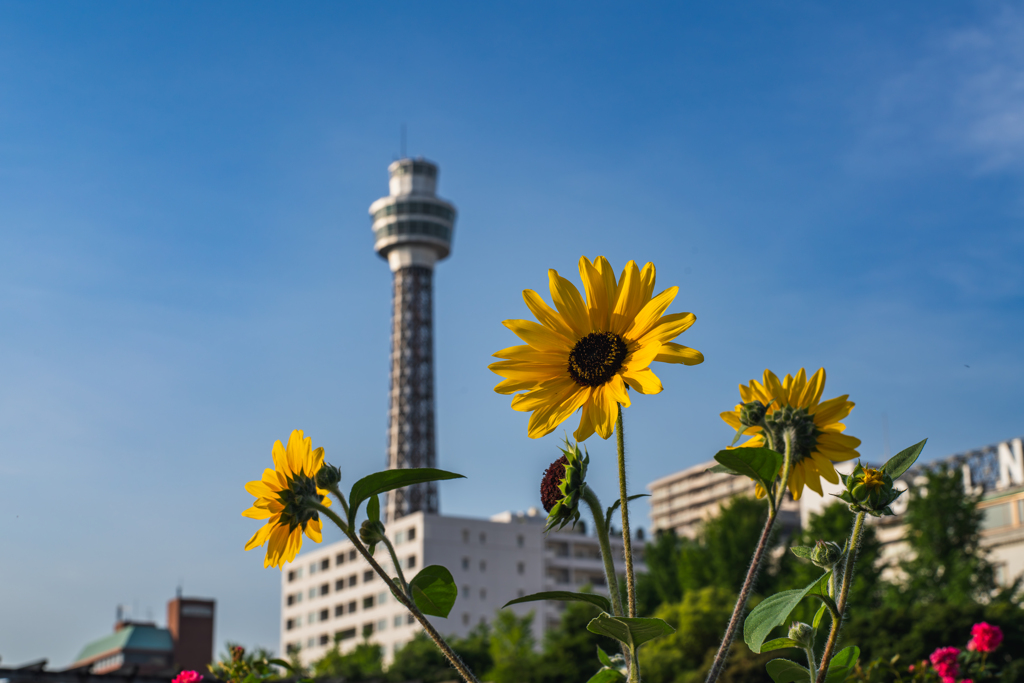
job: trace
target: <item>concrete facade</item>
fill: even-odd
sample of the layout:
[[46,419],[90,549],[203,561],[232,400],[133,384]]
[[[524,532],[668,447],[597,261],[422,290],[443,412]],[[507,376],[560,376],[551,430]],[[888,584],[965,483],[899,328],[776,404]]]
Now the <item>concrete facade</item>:
[[[488,520],[413,513],[389,525],[389,535],[408,581],[426,565],[443,565],[451,572],[460,592],[449,618],[429,618],[442,635],[466,636],[478,624],[488,622],[507,601],[529,594],[553,590],[578,591],[589,584],[594,592],[608,594],[597,539],[581,532],[565,530],[543,534],[545,516],[533,509],[525,513],[501,513]],[[321,658],[338,637],[342,653],[351,649],[365,636],[383,647],[386,662],[421,629],[347,539],[300,556],[282,571],[281,652],[297,652],[305,664]],[[510,607],[519,615],[534,612],[534,632],[538,636],[558,623],[564,603],[544,601]],[[374,558],[393,576],[395,570],[385,547],[378,546]],[[633,541],[637,572],[644,572],[642,541]],[[611,538],[613,554],[621,558],[622,539]],[[621,560],[616,562],[617,574],[626,571]]]

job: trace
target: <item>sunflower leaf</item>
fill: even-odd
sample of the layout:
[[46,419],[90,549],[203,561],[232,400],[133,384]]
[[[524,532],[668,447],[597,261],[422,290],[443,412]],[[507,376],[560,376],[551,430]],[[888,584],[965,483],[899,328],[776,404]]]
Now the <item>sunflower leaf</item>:
[[591,632],[613,638],[627,645],[631,652],[635,652],[638,647],[644,643],[675,631],[669,624],[659,618],[639,618],[613,617],[606,613],[602,613],[589,622],[587,629]]
[[822,604],[816,613],[813,619],[812,624],[813,628],[817,629],[823,617],[827,610],[827,604]]
[[516,604],[546,600],[568,601],[591,603],[606,612],[611,612],[611,604],[608,598],[601,595],[590,593],[579,593],[567,591],[547,591],[528,595],[514,599],[506,603],[503,608]]
[[786,659],[773,659],[766,664],[766,669],[769,675],[775,683],[795,683],[808,680],[810,673],[808,669],[801,665]]
[[[618,499],[606,510],[605,521],[606,528],[610,527],[611,519],[614,512],[621,505],[621,499]],[[627,501],[632,501],[639,498],[646,497],[650,497],[650,494],[635,494],[627,497]]]
[[587,683],[619,683],[626,680],[626,677],[622,673],[615,669],[609,668],[603,668],[588,680]]
[[920,455],[927,441],[927,438],[917,444],[901,451],[888,460],[882,467],[882,472],[895,479],[905,473],[916,461]]
[[726,468],[740,475],[749,477],[760,483],[766,491],[771,491],[771,486],[783,464],[783,455],[767,448],[743,447],[719,451],[713,458]]
[[745,642],[753,652],[760,653],[762,644],[773,629],[785,623],[791,613],[801,601],[810,594],[820,595],[822,591],[822,586],[826,585],[831,572],[825,573],[818,579],[803,589],[783,591],[767,598],[751,611],[744,621],[743,633]]
[[849,674],[855,667],[859,658],[860,652],[859,648],[855,646],[849,646],[835,655],[829,664],[826,676],[825,683],[840,683],[845,680]]
[[442,566],[436,565],[430,565],[422,569],[409,583],[413,599],[416,605],[424,614],[446,618],[454,605],[457,597],[457,587],[449,570]]
[[355,482],[350,492],[349,499],[349,523],[354,526],[355,519],[359,508],[363,502],[372,496],[407,486],[434,481],[464,478],[463,475],[432,468],[410,468],[381,471],[367,476]]
[[771,640],[764,643],[761,650],[763,652],[789,648],[797,648],[802,647],[796,641],[787,637],[784,637]]

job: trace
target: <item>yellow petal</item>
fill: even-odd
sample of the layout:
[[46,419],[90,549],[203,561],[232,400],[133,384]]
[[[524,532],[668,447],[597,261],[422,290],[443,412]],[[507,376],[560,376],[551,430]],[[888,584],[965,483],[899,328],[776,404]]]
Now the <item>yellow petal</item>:
[[817,452],[812,452],[810,457],[813,459],[817,470],[824,479],[833,484],[838,484],[840,480],[838,474],[834,468],[831,461],[825,456]]
[[534,389],[539,383],[538,381],[530,378],[522,379],[505,379],[493,388],[496,393],[508,395],[516,393],[520,391]]
[[649,366],[655,359],[661,351],[662,345],[657,342],[648,342],[648,343],[635,349],[624,359],[623,368],[627,371],[640,370]]
[[[574,437],[578,443],[584,441],[595,433],[598,408],[589,396],[582,408],[581,421],[579,426],[574,433]],[[593,390],[588,390],[591,395]]]
[[736,411],[720,412],[720,416],[728,425],[734,429],[739,429],[741,426],[741,421]]
[[820,496],[824,495],[821,487],[819,474],[813,460],[805,458],[802,462],[797,464],[796,467],[801,469],[806,486],[812,490]]
[[523,295],[528,307],[540,323],[567,341],[575,338],[573,330],[567,322],[563,315],[550,308],[540,295],[532,290],[524,290]]
[[587,300],[587,306],[592,328],[598,330],[608,330],[611,311],[611,306],[609,300],[609,295],[603,276],[594,265],[583,255],[579,262],[579,269]]
[[575,335],[578,340],[593,331],[588,310],[577,288],[570,281],[560,276],[554,269],[549,269],[549,283],[551,295],[556,308]]
[[528,393],[516,396],[512,402],[512,409],[522,412],[528,412],[558,401],[559,397],[568,395],[572,389],[578,386],[574,381],[566,377],[547,381]]
[[277,496],[277,491],[273,490],[264,482],[260,480],[255,481],[251,481],[245,484],[245,490],[252,495],[258,498],[273,498]]
[[567,357],[573,345],[567,338],[537,322],[526,320],[506,320],[502,322],[505,326],[527,343],[542,352],[553,352],[564,351]]
[[552,431],[584,403],[588,393],[586,389],[573,383],[560,392],[550,401],[544,405],[537,408],[532,414],[528,424],[528,437],[533,438],[539,438],[546,435]]
[[798,500],[801,496],[804,485],[804,480],[802,474],[802,468],[797,467],[792,469],[789,480],[789,489],[794,500]]
[[820,368],[815,374],[811,376],[800,398],[800,405],[809,408],[818,404],[821,398],[825,384],[826,374],[824,368]]
[[625,383],[621,375],[616,374],[607,382],[605,386],[611,397],[616,403],[620,404],[624,407],[629,407],[631,403]]
[[286,451],[280,440],[274,442],[272,449],[272,457],[276,470],[280,473],[289,478],[295,473],[291,470]]
[[264,544],[276,526],[268,523],[264,525],[249,539],[244,548],[247,551]]
[[550,364],[565,363],[567,358],[567,354],[564,350],[552,351],[542,351],[528,345],[518,345],[503,349],[493,354],[494,357],[507,360],[512,360],[529,362],[541,364]]
[[645,394],[656,394],[661,392],[663,388],[659,378],[648,368],[637,370],[633,370],[622,373],[622,377],[629,386],[640,393]]
[[658,354],[654,359],[656,361],[670,363],[679,363],[690,366],[702,363],[704,360],[703,354],[697,350],[672,342],[664,342],[661,347]]
[[852,410],[855,404],[851,402],[847,401],[848,395],[844,395],[826,401],[819,404],[809,411],[814,417],[815,425],[825,425],[839,421],[847,417]]
[[507,379],[526,379],[540,382],[559,377],[568,377],[566,367],[548,366],[518,361],[498,361],[488,365],[489,370]]
[[674,286],[667,289],[646,303],[636,315],[632,324],[622,337],[628,341],[638,340],[657,324],[677,294],[679,288]]
[[610,320],[610,331],[621,336],[632,324],[635,316],[645,303],[642,297],[642,289],[643,285],[640,279],[640,273],[635,261],[629,261],[624,268],[618,284],[615,302]]
[[613,434],[618,412],[618,406],[604,386],[594,388],[592,402],[594,410],[593,419],[596,432],[602,439],[607,439]]
[[271,511],[253,506],[243,511],[242,516],[253,519],[266,519],[274,515]]
[[656,275],[654,263],[648,262],[641,271],[640,275],[641,289],[641,299],[644,304],[650,300],[654,290]]
[[695,321],[695,316],[691,313],[685,312],[662,316],[648,331],[637,340],[643,343],[649,340],[658,341],[663,343],[671,340],[692,326]]
[[302,473],[302,468],[304,464],[306,454],[311,446],[311,439],[304,438],[303,430],[293,430],[289,438],[286,450],[288,461],[291,471],[297,474]]
[[315,519],[307,522],[305,530],[306,535],[312,540],[317,543],[322,543],[322,528],[320,520]]

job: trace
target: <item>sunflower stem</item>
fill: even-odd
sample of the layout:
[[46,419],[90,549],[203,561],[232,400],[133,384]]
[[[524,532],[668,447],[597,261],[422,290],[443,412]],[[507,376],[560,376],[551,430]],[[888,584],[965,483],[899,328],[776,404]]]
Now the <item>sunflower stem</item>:
[[468,683],[480,683],[472,672],[417,607],[412,599],[398,587],[360,541],[357,535],[353,534],[337,515],[325,506],[315,502],[312,506],[333,521],[346,535],[358,551],[384,581],[393,594],[405,608],[409,610],[462,678]]
[[[346,520],[349,516],[349,507],[344,495],[341,492],[336,484],[327,489],[336,497],[344,510]],[[347,534],[346,527],[342,527],[342,531]]]
[[760,569],[777,516],[782,497],[779,490],[784,494],[790,466],[792,451],[792,435],[787,430],[785,441],[785,450],[783,468],[783,477],[774,493],[776,505],[769,505],[769,513],[757,545],[742,587],[725,633],[707,677],[706,683],[714,683],[722,672],[730,649],[737,632],[740,619],[745,611],[748,600]]
[[614,568],[612,552],[610,547],[608,530],[604,518],[604,510],[595,492],[588,486],[584,484],[582,497],[590,509],[593,517],[601,551],[609,594],[615,616],[624,616],[618,588],[618,583]]
[[401,564],[399,560],[392,544],[388,538],[384,535],[382,541],[386,546],[391,557],[404,593],[411,597],[411,591],[402,571]]
[[860,511],[856,516],[851,534],[850,541],[843,572],[842,581],[836,605],[838,614],[834,615],[828,639],[822,657],[817,676],[817,683],[823,683],[827,673],[837,641],[852,580],[852,576],[858,550],[865,513]]
[[628,615],[631,619],[636,617],[635,587],[631,538],[628,513],[628,499],[626,481],[625,455],[622,408],[620,403],[618,410],[616,429],[618,458],[618,470],[620,494],[620,508],[626,570],[626,576],[628,607]]

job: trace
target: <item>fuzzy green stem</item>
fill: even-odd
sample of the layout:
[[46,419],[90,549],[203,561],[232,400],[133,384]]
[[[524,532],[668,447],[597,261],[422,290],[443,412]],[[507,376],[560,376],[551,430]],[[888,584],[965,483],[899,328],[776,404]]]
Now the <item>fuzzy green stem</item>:
[[635,590],[631,537],[628,514],[628,500],[626,478],[622,407],[619,404],[616,428],[618,460],[618,470],[620,494],[620,508],[625,559],[628,608],[628,616],[632,618],[636,617]]
[[[328,489],[336,498],[342,506],[345,514],[345,519],[348,519],[349,515],[349,507],[345,497],[341,492],[336,483]],[[344,533],[348,534],[347,525],[340,526]]]
[[407,595],[412,595],[407,581],[404,576],[401,565],[393,546],[388,538],[385,535],[382,540],[388,550],[391,557],[404,593]]
[[865,516],[864,511],[856,514],[843,573],[841,586],[836,603],[838,614],[834,616],[816,679],[817,683],[824,683],[837,641],[852,580],[853,571]]
[[[762,563],[775,522],[778,516],[779,504],[770,507],[768,516],[757,545],[747,573],[724,636],[706,679],[706,683],[714,683],[721,674],[733,641],[736,635],[740,620],[744,612]],[[787,432],[785,442],[785,449],[782,480],[779,484],[779,489],[784,493],[790,465],[792,452],[792,435]],[[776,494],[775,500],[781,501],[781,494],[769,491],[768,496]]]
[[608,529],[605,523],[604,510],[597,496],[589,486],[584,485],[582,497],[590,509],[594,520],[596,533],[599,541],[610,599],[612,604],[614,616],[624,616],[613,561],[612,551],[610,546]]
[[383,580],[396,598],[404,607],[410,611],[439,649],[467,683],[481,683],[417,607],[412,599],[403,591],[399,588],[376,561],[359,539],[335,513],[325,506],[314,502],[312,506],[335,523],[348,537],[354,546]]
[[808,668],[810,679],[810,683],[815,683],[815,673],[816,665],[813,647],[804,648],[808,661]]

